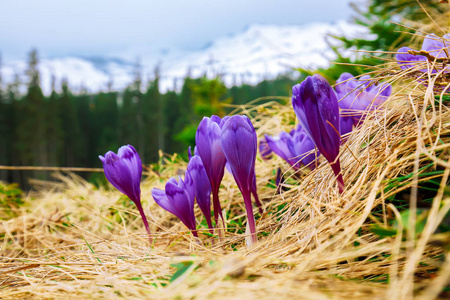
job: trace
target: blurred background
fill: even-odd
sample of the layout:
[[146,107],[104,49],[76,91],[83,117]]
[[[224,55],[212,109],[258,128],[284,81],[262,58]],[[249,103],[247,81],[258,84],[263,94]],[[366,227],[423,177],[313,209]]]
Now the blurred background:
[[[381,63],[376,54],[368,55],[351,50],[388,50],[403,42],[402,35],[407,29],[390,22],[398,22],[411,15],[417,20],[427,17],[415,1],[403,0],[388,1],[310,0],[246,0],[212,1],[200,0],[136,1],[104,0],[88,1],[26,0],[16,1],[0,0],[0,166],[102,167],[98,155],[126,144],[134,144],[145,164],[158,162],[159,152],[187,154],[187,146],[193,146],[196,127],[203,116],[228,114],[234,105],[244,104],[261,97],[289,96],[292,86],[313,72],[323,72],[332,83],[344,70],[356,75],[369,70],[363,67]],[[49,179],[50,172],[7,170],[0,168],[0,181],[16,182],[27,188],[28,178]],[[439,1],[421,1],[439,13]],[[93,181],[104,174],[82,173],[84,177]]]

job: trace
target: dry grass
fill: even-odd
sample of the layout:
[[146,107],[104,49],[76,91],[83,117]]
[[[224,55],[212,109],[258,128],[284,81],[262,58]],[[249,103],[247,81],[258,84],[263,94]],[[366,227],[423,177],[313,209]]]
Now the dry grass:
[[[220,195],[226,214],[227,236],[222,242],[211,238],[202,227],[199,244],[177,219],[157,206],[149,194],[153,187],[162,187],[166,179],[184,171],[187,163],[166,155],[148,174],[142,185],[142,196],[154,239],[150,249],[143,225],[134,206],[116,190],[99,189],[73,175],[56,174],[58,182],[36,182],[40,191],[29,194],[17,217],[0,222],[0,298],[5,299],[105,299],[127,298],[188,299],[255,298],[266,299],[402,299],[436,299],[449,281],[450,273],[449,234],[435,231],[450,209],[450,193],[448,189],[450,166],[450,106],[441,98],[435,101],[434,78],[429,76],[428,88],[413,81],[401,81],[405,74],[396,74],[389,77],[396,87],[384,110],[368,115],[362,126],[351,134],[341,150],[341,163],[347,190],[340,196],[330,165],[323,161],[314,172],[303,169],[294,175],[287,164],[277,157],[267,162],[258,159],[256,164],[259,195],[264,204],[264,213],[257,221],[258,245],[250,250],[245,245],[245,211],[240,193],[231,176],[226,173]],[[417,237],[412,230],[402,230],[399,208],[391,203],[392,195],[401,195],[407,199],[412,212],[425,204],[417,186],[432,179],[438,182],[439,188],[428,208],[428,217],[423,231]],[[262,106],[252,105],[242,109],[244,113],[258,112],[254,122],[259,136],[290,129],[295,119],[291,106],[273,103]],[[400,228],[395,236],[382,238],[372,232],[370,225],[389,226],[391,220],[397,220]],[[270,183],[278,166],[285,172],[285,191],[279,195]],[[186,270],[174,280],[175,264],[185,264]],[[414,228],[415,218],[411,218],[405,227]],[[200,210],[196,208],[197,219],[202,221]]]

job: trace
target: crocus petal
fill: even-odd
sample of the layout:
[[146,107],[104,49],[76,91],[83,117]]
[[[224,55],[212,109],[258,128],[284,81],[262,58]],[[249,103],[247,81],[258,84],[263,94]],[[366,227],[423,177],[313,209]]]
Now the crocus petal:
[[261,157],[265,160],[270,159],[272,156],[272,150],[268,143],[267,139],[265,137],[259,140],[259,151],[261,155]]
[[343,73],[337,81],[336,91],[339,102],[338,104],[341,109],[346,110],[352,110],[351,114],[359,121],[362,115],[362,114],[357,111],[363,111],[367,109],[374,109],[386,101],[390,95],[392,90],[390,84],[385,83],[381,85],[375,85],[369,80],[371,76],[362,76],[360,81],[358,80],[349,73]]
[[118,155],[130,171],[131,175],[132,175],[133,187],[134,194],[136,195],[137,199],[140,199],[140,183],[142,175],[142,163],[137,151],[133,146],[129,145],[120,147],[118,151]]
[[138,153],[134,147],[130,145],[122,146],[118,151],[118,155],[110,151],[106,153],[104,157],[99,155],[99,157],[103,164],[104,172],[106,177],[111,184],[121,192],[130,198],[136,205],[143,220],[144,225],[150,239],[150,230],[140,199],[140,185],[142,173],[142,163]]
[[341,133],[340,131],[341,136],[343,136],[352,131],[353,125],[353,118],[351,117],[340,116],[340,125]]
[[241,191],[251,192],[252,177],[255,163],[256,153],[256,134],[254,128],[249,126],[245,116],[232,116],[225,124],[222,131],[221,142],[223,150],[232,171],[232,173]]
[[335,160],[339,152],[339,144],[340,140],[339,131],[339,110],[336,96],[333,90],[326,80],[321,76],[317,74],[316,75],[307,77],[298,87],[297,91],[293,90],[292,100],[295,112],[299,121],[307,134],[314,142],[321,153],[331,162]]
[[228,120],[229,118],[230,120],[230,116],[225,116],[225,117],[221,119],[219,125],[221,129],[222,129],[224,125]]
[[185,185],[180,177],[178,186],[171,182],[167,182],[165,187],[165,191],[168,201],[169,205],[165,207],[161,206],[168,211],[175,215],[191,230],[195,230],[195,217],[194,213],[193,208],[194,199],[190,199],[190,192],[184,188],[186,186]]
[[337,178],[340,192],[342,193],[344,189],[342,176],[340,173],[340,164],[338,159],[340,142],[340,132],[339,109],[337,99],[334,91],[326,80],[321,76],[317,74],[312,76],[308,76],[301,84],[294,86],[292,100],[294,110],[300,123],[307,134],[312,141],[329,162]]
[[194,155],[189,162],[187,169],[187,171],[190,175],[194,183],[195,189],[195,197],[200,208],[208,224],[209,228],[212,228],[211,217],[211,203],[210,199],[211,193],[211,185],[200,156]]
[[307,166],[311,169],[315,169],[315,165],[311,163],[316,160],[316,157],[320,156],[320,153],[314,153],[315,145],[314,143],[307,135],[303,130],[299,131],[297,130],[294,134],[292,138],[288,141],[287,145],[289,149],[293,156],[295,163],[294,167],[299,168],[301,163]]
[[192,157],[191,146],[189,146],[188,149],[188,155],[189,161]]
[[169,179],[165,186],[165,190],[161,190],[154,187],[151,192],[154,199],[157,204],[180,219],[192,232],[194,236],[197,236],[194,209],[194,188],[193,181],[189,173],[187,171],[184,182],[180,177],[178,181],[173,178]]
[[[292,98],[292,102],[295,114],[301,125],[305,130],[312,140],[312,133],[318,128],[317,113],[315,110],[309,110],[302,99],[309,99],[313,97],[312,93],[313,89],[312,80],[309,75],[302,83],[297,85],[293,86],[292,91],[293,91]],[[308,123],[308,116],[306,112],[311,113],[311,119]],[[305,90],[309,94],[305,95]]]
[[105,157],[99,155],[99,157],[103,164],[105,176],[111,184],[121,192],[129,197],[133,202],[140,202],[140,184],[142,173],[142,164],[139,156],[134,147],[129,145],[127,146],[122,146],[116,155],[113,151],[106,152]]
[[[401,47],[397,52],[396,59],[402,70],[408,69],[412,69],[413,71],[428,72],[435,74],[442,71],[445,73],[450,73],[450,65],[440,62],[435,63],[435,65],[433,61],[429,62],[434,65],[430,70],[429,67],[425,62],[429,59],[422,55],[414,55],[407,53],[410,48],[406,47]],[[435,35],[436,34],[430,34],[432,35],[427,35],[424,39],[421,50],[428,52],[432,57],[441,58],[450,58],[450,34],[445,34],[442,38]],[[426,85],[425,81],[420,78],[418,80]]]
[[422,46],[422,50],[428,51],[432,56],[440,58],[444,58],[448,57],[444,49],[446,49],[448,54],[450,51],[450,34],[444,35],[442,39],[434,34],[431,34],[426,36],[423,42]]
[[348,109],[357,110],[364,110],[364,107],[359,103],[358,98],[364,90],[365,86],[363,82],[361,82],[355,78],[352,74],[348,73],[342,73],[338,80],[336,82],[336,87],[335,87],[337,95],[338,100],[338,104],[341,109],[350,110]]
[[222,122],[218,116],[213,116],[210,118],[204,117],[198,127],[196,135],[196,142],[198,153],[202,160],[213,188],[218,188],[223,177],[226,160],[222,150],[220,139],[221,133],[221,122]]
[[[397,51],[396,58],[397,63],[400,65],[401,69],[405,70],[407,69],[411,69],[415,67],[417,63],[423,63],[426,61],[426,57],[421,55],[414,55],[407,52],[412,49],[408,47],[402,47]],[[422,69],[419,71],[425,72],[428,70],[426,69]]]
[[255,170],[255,165],[257,142],[256,132],[250,120],[245,116],[232,116],[223,125],[221,138],[222,148],[232,171],[233,176],[243,196],[247,214],[247,225],[251,235],[252,244],[257,243],[256,232],[256,227],[251,200],[251,192],[257,193],[253,188],[256,187]]
[[196,134],[196,142],[198,153],[202,161],[211,184],[213,198],[214,214],[216,225],[218,221],[219,215],[223,218],[219,198],[219,192],[220,184],[224,175],[224,170],[226,162],[226,159],[222,149],[221,140],[222,127],[227,123],[228,117],[221,119],[217,116],[213,116],[210,118],[204,117],[198,127]]
[[334,91],[326,80],[322,76],[315,74],[312,78],[316,77],[314,81],[316,93],[317,100],[317,106],[321,120],[323,121],[318,124],[323,125],[329,137],[325,137],[323,131],[321,134],[322,139],[326,149],[333,157],[337,157],[339,152],[339,148],[334,145],[339,144],[340,140],[340,131],[339,112],[339,108],[336,95]]
[[300,124],[298,124],[296,128],[292,129],[289,134],[283,131],[277,136],[273,137],[266,135],[266,140],[271,150],[289,163],[295,169],[300,169],[301,164],[308,165],[312,169],[314,169],[315,165],[311,164],[320,154],[320,152],[307,154],[305,154],[315,149],[315,144],[308,136]]
[[177,216],[178,212],[172,204],[170,203],[165,191],[157,188],[153,188],[151,191],[151,193],[156,203],[165,210]]
[[273,136],[273,137],[266,134],[265,137],[267,143],[271,150],[272,151],[292,165],[293,163],[292,157],[296,156],[292,154],[287,145],[288,140],[292,137],[291,136],[285,132],[279,132],[281,133],[277,136]]
[[[351,73],[345,72],[343,73],[342,73],[336,82],[336,84],[335,88],[336,92],[343,93],[345,94],[348,93],[348,89],[347,88],[348,86],[353,84],[354,80],[353,81],[354,77]],[[356,86],[355,86],[352,88],[356,88]]]

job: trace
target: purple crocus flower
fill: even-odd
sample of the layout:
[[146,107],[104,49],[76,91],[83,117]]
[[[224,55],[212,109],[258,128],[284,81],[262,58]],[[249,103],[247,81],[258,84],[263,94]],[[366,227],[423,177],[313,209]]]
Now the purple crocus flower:
[[218,194],[221,182],[224,175],[224,170],[226,162],[226,159],[222,149],[221,140],[222,129],[229,117],[225,117],[222,119],[219,117],[214,115],[210,118],[206,117],[203,118],[198,127],[196,134],[196,145],[198,153],[202,161],[211,184],[213,199],[214,214],[216,225],[218,224],[218,216],[220,215],[223,221],[223,218]]
[[301,84],[297,84],[293,88],[292,102],[294,110],[300,123],[307,134],[314,143],[324,157],[329,161],[337,179],[340,192],[342,193],[344,189],[344,184],[341,172],[339,157],[340,135],[340,119],[339,108],[335,92],[325,78],[317,74],[306,78]]
[[140,195],[141,197],[140,185],[142,173],[142,165],[140,157],[138,153],[134,147],[130,145],[120,147],[117,154],[109,150],[104,156],[99,156],[99,159],[102,161],[105,175],[108,180],[114,187],[127,196],[135,203],[142,218],[148,235],[150,236],[150,231],[148,223],[142,207]]
[[196,221],[194,212],[195,192],[194,182],[189,172],[186,172],[184,181],[180,176],[178,181],[173,178],[169,179],[165,186],[165,191],[154,187],[151,192],[154,199],[157,204],[180,219],[191,231],[194,236],[198,237],[196,229]]
[[376,84],[371,83],[369,75],[362,76],[359,80],[349,73],[342,73],[338,80],[337,79],[335,88],[339,102],[338,104],[341,109],[346,110],[351,110],[353,119],[355,126],[361,120],[362,112],[368,109],[375,109],[380,105],[386,101],[391,94],[392,89],[390,84],[374,85]]
[[257,239],[256,234],[256,226],[252,207],[251,196],[253,190],[256,185],[255,174],[255,162],[257,150],[257,138],[255,130],[250,120],[245,116],[234,115],[224,125],[222,129],[221,141],[223,152],[227,160],[233,176],[243,196],[247,214],[248,223],[251,235],[252,243],[256,243]]
[[292,129],[289,134],[283,131],[276,136],[270,136],[266,134],[265,138],[270,149],[287,162],[297,171],[300,167],[302,163],[314,170],[315,166],[312,162],[321,154],[312,153],[305,155],[307,153],[315,149],[315,145],[299,123],[296,128]]
[[207,174],[205,168],[201,159],[198,155],[193,155],[188,164],[187,171],[190,175],[194,183],[195,197],[198,204],[202,212],[205,217],[207,223],[210,230],[213,228],[211,218],[210,195],[211,197],[211,185]]
[[[435,58],[441,59],[444,58],[450,58],[450,34],[447,34],[440,38],[434,34],[430,34],[425,37],[423,42],[421,50],[426,52],[429,54],[431,63],[433,63]],[[425,55],[413,54],[409,53],[409,51],[415,51],[408,47],[402,47],[397,51],[396,58],[397,62],[400,66],[402,70],[413,69],[419,64],[418,71],[423,72],[427,72],[428,70],[425,63],[428,59]],[[446,66],[443,73],[450,73],[450,66]],[[440,69],[434,69],[430,71],[433,73],[437,73]],[[439,64],[435,64],[435,68],[439,68]],[[443,67],[446,65],[442,65]]]

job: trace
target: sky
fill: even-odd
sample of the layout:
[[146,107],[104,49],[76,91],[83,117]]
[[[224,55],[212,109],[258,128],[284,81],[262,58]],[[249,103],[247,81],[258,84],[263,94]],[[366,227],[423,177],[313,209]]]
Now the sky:
[[252,24],[300,25],[316,22],[331,22],[344,19],[349,19],[353,12],[349,5],[350,0],[176,0],[140,0],[0,0],[0,51],[4,60],[23,59],[31,48],[37,48],[41,57],[79,56],[116,56],[120,57],[141,56],[151,52],[172,49],[191,51],[200,49],[216,38],[240,32]]

